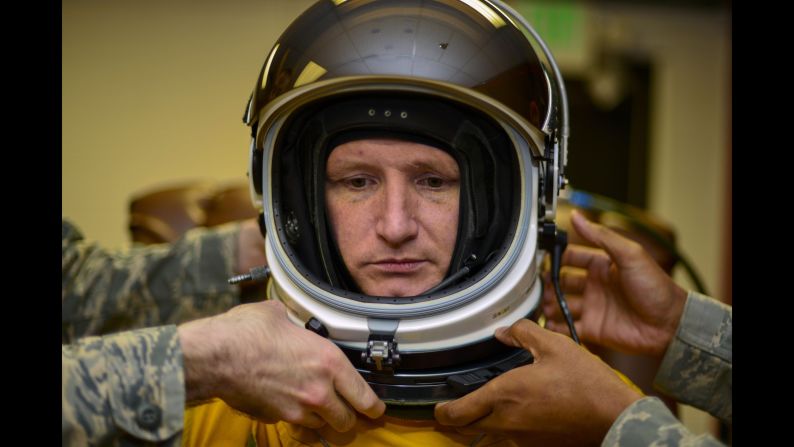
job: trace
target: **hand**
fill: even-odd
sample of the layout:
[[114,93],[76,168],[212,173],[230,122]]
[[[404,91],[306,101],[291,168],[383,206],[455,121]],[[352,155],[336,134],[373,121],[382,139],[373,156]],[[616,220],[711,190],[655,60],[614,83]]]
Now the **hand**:
[[[563,255],[562,264],[575,267],[562,269],[560,281],[580,338],[585,342],[590,342],[632,354],[663,355],[676,331],[687,296],[686,291],[676,284],[638,243],[623,237],[601,225],[590,222],[575,210],[570,217],[575,231],[585,239],[601,249],[573,245],[569,245]],[[543,298],[543,310],[548,319],[546,328],[563,333],[569,333],[557,303],[553,287],[547,275]]]
[[259,225],[255,219],[249,219],[241,222],[237,243],[237,274],[247,274],[253,268],[268,264],[265,255],[265,240],[261,233]]
[[178,331],[184,355],[185,379],[188,403],[218,397],[235,409],[265,422],[285,421],[311,428],[319,428],[328,423],[336,430],[341,432],[350,430],[355,424],[357,411],[375,419],[384,413],[385,407],[338,347],[326,339],[294,324],[288,319],[283,304],[271,301],[239,305],[220,315],[179,325]]
[[573,342],[570,338],[543,329],[529,320],[520,320],[508,328],[500,328],[495,335],[503,343],[531,351],[535,358],[534,363],[511,370],[492,380],[479,389],[457,400],[437,405],[434,415],[439,423],[456,427],[465,434],[490,433],[505,435],[532,445],[598,445],[621,412],[642,395],[620,379],[618,375],[598,358]]

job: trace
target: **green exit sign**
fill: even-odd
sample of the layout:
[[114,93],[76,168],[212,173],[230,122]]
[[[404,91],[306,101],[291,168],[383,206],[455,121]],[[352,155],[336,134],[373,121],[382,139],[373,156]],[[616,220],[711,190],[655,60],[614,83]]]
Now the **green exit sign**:
[[585,35],[586,13],[585,7],[580,2],[566,1],[548,1],[514,0],[508,3],[523,16],[524,16],[547,44],[553,52],[577,52],[582,48]]

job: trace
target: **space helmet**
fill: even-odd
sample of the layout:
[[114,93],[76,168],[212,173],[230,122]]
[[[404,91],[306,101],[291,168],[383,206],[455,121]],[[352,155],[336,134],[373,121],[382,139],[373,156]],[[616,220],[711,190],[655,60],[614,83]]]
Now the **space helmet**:
[[[285,304],[290,319],[330,339],[341,348],[394,415],[410,417],[431,413],[435,403],[460,397],[507,370],[531,361],[531,353],[501,344],[493,337],[494,330],[537,312],[543,285],[539,273],[544,252],[539,243],[543,227],[554,223],[557,195],[564,185],[568,128],[566,97],[561,75],[546,45],[523,17],[498,0],[320,0],[293,21],[268,53],[243,116],[251,131],[249,178],[252,200],[260,211],[270,275],[268,296]],[[332,235],[325,202],[325,168],[330,152],[342,142],[374,137],[407,140],[442,149],[454,158],[460,170],[459,222],[449,270],[441,283],[416,297],[368,296],[357,287],[344,263]]]

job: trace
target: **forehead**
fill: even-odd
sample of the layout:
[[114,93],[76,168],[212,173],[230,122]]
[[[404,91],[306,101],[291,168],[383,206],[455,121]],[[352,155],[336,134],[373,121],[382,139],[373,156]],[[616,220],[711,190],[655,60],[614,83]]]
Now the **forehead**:
[[340,169],[357,166],[370,166],[374,167],[383,166],[424,166],[443,170],[450,169],[458,170],[457,162],[451,155],[440,149],[421,143],[392,139],[362,139],[348,142],[336,146],[329,155],[327,166],[327,170]]

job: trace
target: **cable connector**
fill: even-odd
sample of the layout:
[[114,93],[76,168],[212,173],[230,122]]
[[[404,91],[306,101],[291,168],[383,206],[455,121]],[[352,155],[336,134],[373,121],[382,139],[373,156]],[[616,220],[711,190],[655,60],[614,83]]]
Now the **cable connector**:
[[262,282],[266,281],[270,274],[270,270],[268,266],[264,265],[250,269],[249,273],[237,275],[232,277],[227,280],[230,285],[238,284],[242,282]]

